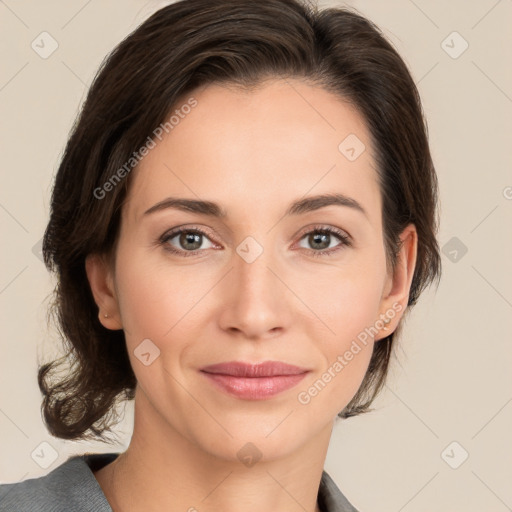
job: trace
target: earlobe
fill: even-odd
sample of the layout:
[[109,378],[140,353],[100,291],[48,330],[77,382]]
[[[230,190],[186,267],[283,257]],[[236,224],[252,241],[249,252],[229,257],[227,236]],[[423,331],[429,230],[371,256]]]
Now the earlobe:
[[400,233],[401,246],[397,256],[396,267],[394,273],[386,283],[386,289],[381,300],[381,308],[380,321],[384,324],[381,330],[382,334],[375,338],[375,341],[388,336],[395,330],[407,307],[412,280],[416,266],[417,252],[417,232],[414,224],[410,224]]
[[100,322],[106,329],[117,330],[123,328],[119,311],[119,306],[115,290],[114,283],[110,266],[104,256],[99,254],[91,254],[86,257],[85,264],[86,272],[89,283],[95,302],[99,309],[98,316]]

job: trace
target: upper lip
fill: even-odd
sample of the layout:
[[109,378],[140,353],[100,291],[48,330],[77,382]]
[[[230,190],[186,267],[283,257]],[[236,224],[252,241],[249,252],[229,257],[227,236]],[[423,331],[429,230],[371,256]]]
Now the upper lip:
[[200,370],[207,373],[249,378],[268,377],[294,375],[306,373],[308,369],[278,361],[266,361],[259,363],[251,363],[235,361],[230,361],[206,366]]

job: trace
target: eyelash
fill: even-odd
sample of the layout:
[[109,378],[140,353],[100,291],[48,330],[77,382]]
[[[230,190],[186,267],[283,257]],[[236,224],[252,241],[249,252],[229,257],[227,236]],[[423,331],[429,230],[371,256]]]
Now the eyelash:
[[[341,242],[338,246],[331,248],[318,251],[311,249],[308,250],[313,257],[330,256],[342,249],[344,247],[352,247],[352,243],[350,237],[336,228],[329,226],[315,226],[311,229],[301,234],[299,241],[303,239],[304,237],[313,233],[318,233],[335,235]],[[188,251],[178,250],[169,245],[168,241],[183,233],[192,233],[202,235],[209,239],[208,233],[199,228],[180,228],[164,234],[158,241],[159,244],[163,246],[165,250],[173,254],[185,257],[194,256],[206,249],[197,249],[193,251]]]

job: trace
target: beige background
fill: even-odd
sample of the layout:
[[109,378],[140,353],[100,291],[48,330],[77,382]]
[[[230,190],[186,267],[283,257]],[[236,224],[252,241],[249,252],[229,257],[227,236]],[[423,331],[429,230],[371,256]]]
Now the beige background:
[[[351,5],[379,25],[401,53],[418,84],[429,124],[432,150],[440,181],[442,222],[439,239],[444,251],[442,284],[424,295],[407,323],[387,387],[375,405],[377,411],[339,423],[333,435],[325,467],[353,504],[363,512],[475,511],[500,512],[512,509],[512,369],[512,257],[512,184],[510,138],[512,119],[512,0],[450,1],[402,0],[384,1],[321,2],[321,4]],[[2,146],[0,208],[2,241],[0,273],[1,339],[0,378],[0,482],[13,482],[46,474],[65,461],[70,454],[92,451],[120,451],[128,444],[132,409],[129,404],[119,446],[61,441],[49,435],[40,417],[40,394],[36,383],[37,356],[55,352],[54,333],[46,331],[45,314],[52,283],[40,258],[40,241],[47,221],[51,184],[70,128],[87,87],[104,56],[139,23],[165,2],[130,0],[48,2],[0,0],[1,59],[0,96]],[[59,43],[56,51],[44,60],[30,46],[44,30]],[[451,468],[461,462],[466,451],[469,456],[457,469]]]

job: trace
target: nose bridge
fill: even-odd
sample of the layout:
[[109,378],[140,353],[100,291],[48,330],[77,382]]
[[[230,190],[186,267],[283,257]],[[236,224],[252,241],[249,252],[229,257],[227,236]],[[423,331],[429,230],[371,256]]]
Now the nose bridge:
[[250,298],[268,303],[275,297],[276,279],[270,268],[278,266],[276,261],[275,252],[270,243],[271,237],[265,237],[264,241],[259,237],[261,241],[251,236],[247,236],[236,248],[237,257],[234,258],[234,273],[233,277],[236,281],[235,286],[238,291],[240,301],[246,297],[242,296],[247,293]]
[[275,261],[273,262],[272,252],[269,248],[261,250],[250,242],[246,242],[240,245],[237,249],[238,258],[234,264],[235,268],[234,276],[237,281],[237,285],[246,290],[251,291],[257,295],[270,291],[274,275],[270,272],[269,267],[275,266]]
[[[247,236],[236,248],[236,253],[233,258],[233,268],[229,276],[227,285],[230,289],[226,295],[227,299],[224,305],[223,320],[223,327],[242,331],[249,337],[260,337],[273,330],[286,324],[286,288],[276,276],[276,270],[279,266],[275,256],[276,252],[271,246],[266,247],[252,236]],[[266,237],[267,245],[272,237]]]

